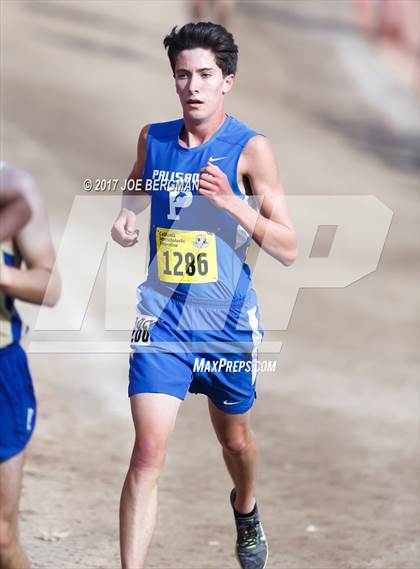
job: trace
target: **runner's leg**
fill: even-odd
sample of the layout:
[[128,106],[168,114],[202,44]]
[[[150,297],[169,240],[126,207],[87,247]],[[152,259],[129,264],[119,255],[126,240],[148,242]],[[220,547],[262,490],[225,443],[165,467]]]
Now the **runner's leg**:
[[136,437],[130,464],[121,495],[120,512],[120,540],[122,569],[143,569],[156,522],[157,504],[157,483],[164,464],[167,444],[174,427],[181,400],[176,397],[161,393],[140,393],[131,397],[131,410],[136,433]]
[[1,569],[29,569],[29,562],[19,542],[18,535],[18,514],[22,480],[22,475],[24,460],[24,451],[5,461],[0,463],[0,565]]
[[236,490],[235,508],[238,512],[245,513],[251,512],[255,504],[256,464],[256,443],[255,436],[250,427],[250,411],[242,414],[232,414],[226,413],[217,408],[209,398],[208,401],[210,417],[217,437],[223,448],[223,456]]

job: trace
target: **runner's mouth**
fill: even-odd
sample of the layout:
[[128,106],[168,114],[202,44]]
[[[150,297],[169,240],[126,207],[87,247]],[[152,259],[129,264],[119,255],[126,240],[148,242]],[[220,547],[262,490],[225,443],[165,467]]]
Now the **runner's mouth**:
[[203,102],[199,100],[189,99],[187,102],[187,104],[192,105],[196,105],[203,104]]

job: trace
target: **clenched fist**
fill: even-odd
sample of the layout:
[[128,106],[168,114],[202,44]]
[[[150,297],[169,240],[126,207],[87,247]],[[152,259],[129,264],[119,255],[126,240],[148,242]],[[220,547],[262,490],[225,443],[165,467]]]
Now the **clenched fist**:
[[219,167],[214,165],[209,162],[205,167],[200,170],[199,181],[199,194],[206,197],[217,207],[223,209],[227,209],[228,207],[236,197],[232,190],[227,177],[223,171]]
[[133,211],[123,208],[120,213],[111,230],[112,239],[122,246],[125,247],[130,247],[134,245],[138,242],[139,230],[135,227],[137,218],[136,215]]

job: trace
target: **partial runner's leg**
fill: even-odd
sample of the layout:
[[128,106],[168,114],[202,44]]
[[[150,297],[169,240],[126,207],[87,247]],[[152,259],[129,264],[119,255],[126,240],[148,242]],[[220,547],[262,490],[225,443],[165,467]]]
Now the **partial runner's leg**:
[[156,522],[157,504],[157,485],[159,476],[163,468],[168,440],[174,428],[177,414],[181,400],[175,397],[161,393],[142,393],[131,396],[131,406],[136,435],[133,451],[129,468],[122,491],[120,507],[120,540],[122,569],[143,569]]
[[234,414],[229,414],[218,409],[209,399],[209,406],[211,419],[218,438],[223,448],[223,456],[235,487],[232,491],[230,499],[233,508],[237,535],[235,550],[238,561],[242,569],[263,569],[267,566],[268,554],[268,545],[260,519],[254,495],[256,480],[256,447],[255,436],[250,427],[250,412]]
[[18,535],[18,514],[21,489],[23,464],[24,464],[24,451],[5,461],[0,463],[0,565],[1,569],[29,569],[29,562],[19,542]]
[[250,426],[250,411],[242,414],[229,414],[220,410],[208,399],[209,410],[212,423],[217,437],[223,448],[223,455],[226,465],[234,484],[236,491],[235,509],[240,512],[247,513],[251,511],[255,504],[256,464],[256,445],[255,436]]

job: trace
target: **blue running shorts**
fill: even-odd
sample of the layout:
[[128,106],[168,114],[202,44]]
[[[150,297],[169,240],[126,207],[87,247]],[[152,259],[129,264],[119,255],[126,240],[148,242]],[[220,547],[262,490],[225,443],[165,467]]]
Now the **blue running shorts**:
[[14,343],[0,350],[0,461],[5,461],[22,451],[28,443],[34,429],[36,418],[36,401],[33,386],[26,355],[19,343]]
[[147,392],[168,394],[183,400],[188,392],[206,394],[221,411],[233,414],[245,413],[252,407],[256,394],[256,376],[257,350],[264,333],[261,326],[255,291],[251,288],[245,298],[219,302],[197,299],[175,292],[170,297],[156,288],[143,284],[138,290],[137,316],[131,339],[131,348],[129,378],[129,396]]

